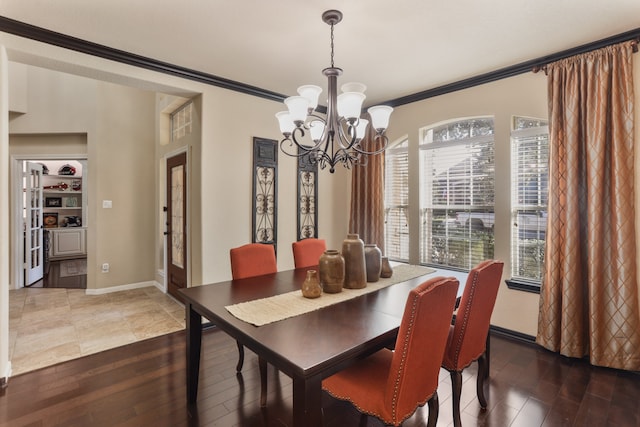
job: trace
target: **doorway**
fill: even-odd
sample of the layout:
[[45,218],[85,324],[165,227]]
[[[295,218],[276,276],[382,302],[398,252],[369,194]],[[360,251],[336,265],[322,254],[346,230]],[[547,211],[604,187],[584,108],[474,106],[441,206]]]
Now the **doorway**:
[[187,153],[183,152],[174,156],[167,158],[166,165],[166,230],[165,228],[167,255],[167,289],[170,295],[182,302],[181,294],[177,290],[188,287],[188,275],[187,208]]
[[[27,286],[44,287],[61,287],[86,288],[87,193],[86,189],[87,163],[86,155],[27,155],[14,157],[12,162],[14,171],[11,185],[13,190],[12,235],[13,281],[15,289]],[[46,277],[52,272],[57,277]]]

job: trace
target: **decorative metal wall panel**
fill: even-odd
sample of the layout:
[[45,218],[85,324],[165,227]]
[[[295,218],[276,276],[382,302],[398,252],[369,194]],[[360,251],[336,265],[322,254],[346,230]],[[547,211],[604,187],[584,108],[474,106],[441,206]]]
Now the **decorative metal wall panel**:
[[261,138],[254,137],[253,142],[253,199],[252,238],[254,243],[263,243],[276,245],[277,239],[277,141]]
[[310,161],[308,155],[298,157],[297,188],[298,197],[297,200],[297,218],[298,240],[312,237],[318,238],[317,217],[318,185],[318,164]]

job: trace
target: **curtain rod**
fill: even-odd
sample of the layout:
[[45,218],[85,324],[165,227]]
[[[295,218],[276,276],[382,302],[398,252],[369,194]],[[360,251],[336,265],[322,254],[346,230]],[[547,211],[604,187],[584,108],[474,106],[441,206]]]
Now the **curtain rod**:
[[[595,48],[587,51],[578,53],[551,61],[548,62],[542,65],[537,65],[532,68],[532,72],[536,73],[540,71],[544,71],[546,75],[548,65],[559,60],[568,58],[582,54],[595,51],[600,48]],[[633,54],[638,52],[638,44],[640,41],[640,36],[633,38],[629,39],[599,47],[602,48],[609,46],[612,46],[616,44],[624,43],[630,40]]]

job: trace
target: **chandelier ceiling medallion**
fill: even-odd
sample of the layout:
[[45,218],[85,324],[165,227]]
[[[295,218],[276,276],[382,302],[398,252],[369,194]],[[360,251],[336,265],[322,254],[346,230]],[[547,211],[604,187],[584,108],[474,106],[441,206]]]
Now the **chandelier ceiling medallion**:
[[[284,138],[280,142],[280,148],[286,154],[293,157],[309,156],[310,162],[319,164],[322,169],[329,165],[330,172],[334,173],[336,164],[342,163],[349,170],[353,164],[366,164],[367,156],[384,152],[389,141],[385,134],[393,107],[381,105],[367,108],[375,132],[373,148],[363,147],[361,143],[365,135],[369,121],[360,117],[365,95],[366,86],[360,83],[347,83],[341,86],[342,93],[337,95],[337,78],[341,75],[343,70],[334,66],[334,26],[342,20],[342,13],[337,10],[330,10],[323,13],[322,20],[331,27],[331,66],[321,72],[328,78],[328,95],[326,113],[324,117],[317,112],[318,98],[323,89],[314,85],[305,85],[298,88],[298,96],[290,96],[283,101],[289,109],[276,114]],[[308,132],[310,139],[302,140]]]

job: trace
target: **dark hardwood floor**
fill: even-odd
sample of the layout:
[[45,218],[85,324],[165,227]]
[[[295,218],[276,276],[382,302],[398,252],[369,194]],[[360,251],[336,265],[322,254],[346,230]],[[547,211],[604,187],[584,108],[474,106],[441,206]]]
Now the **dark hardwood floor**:
[[86,289],[87,275],[75,273],[69,275],[69,271],[65,269],[65,265],[71,262],[84,262],[86,267],[86,258],[77,258],[79,259],[47,261],[44,266],[44,274],[42,279],[26,287],[35,288],[63,288]]
[[[237,349],[235,341],[215,328],[204,333],[201,377],[198,405],[187,408],[185,393],[185,333],[181,331],[13,377],[0,395],[0,425],[5,426],[243,426],[290,426],[292,415],[292,384],[289,378],[270,367],[268,407],[262,411],[259,406],[259,378],[257,358],[249,350],[242,375],[236,376]],[[493,336],[491,340],[491,376],[487,393],[489,404],[487,411],[480,410],[475,394],[476,364],[464,371],[463,401],[463,426],[545,426],[640,426],[640,378],[639,374],[590,366],[583,361],[561,357],[535,346]],[[349,405],[324,395],[324,426],[341,427],[358,425],[359,414]],[[439,389],[440,411],[438,426],[452,426],[451,394],[449,376],[442,370]],[[422,408],[405,423],[405,427],[426,426],[427,408]],[[376,419],[369,418],[369,426],[382,426]]]

